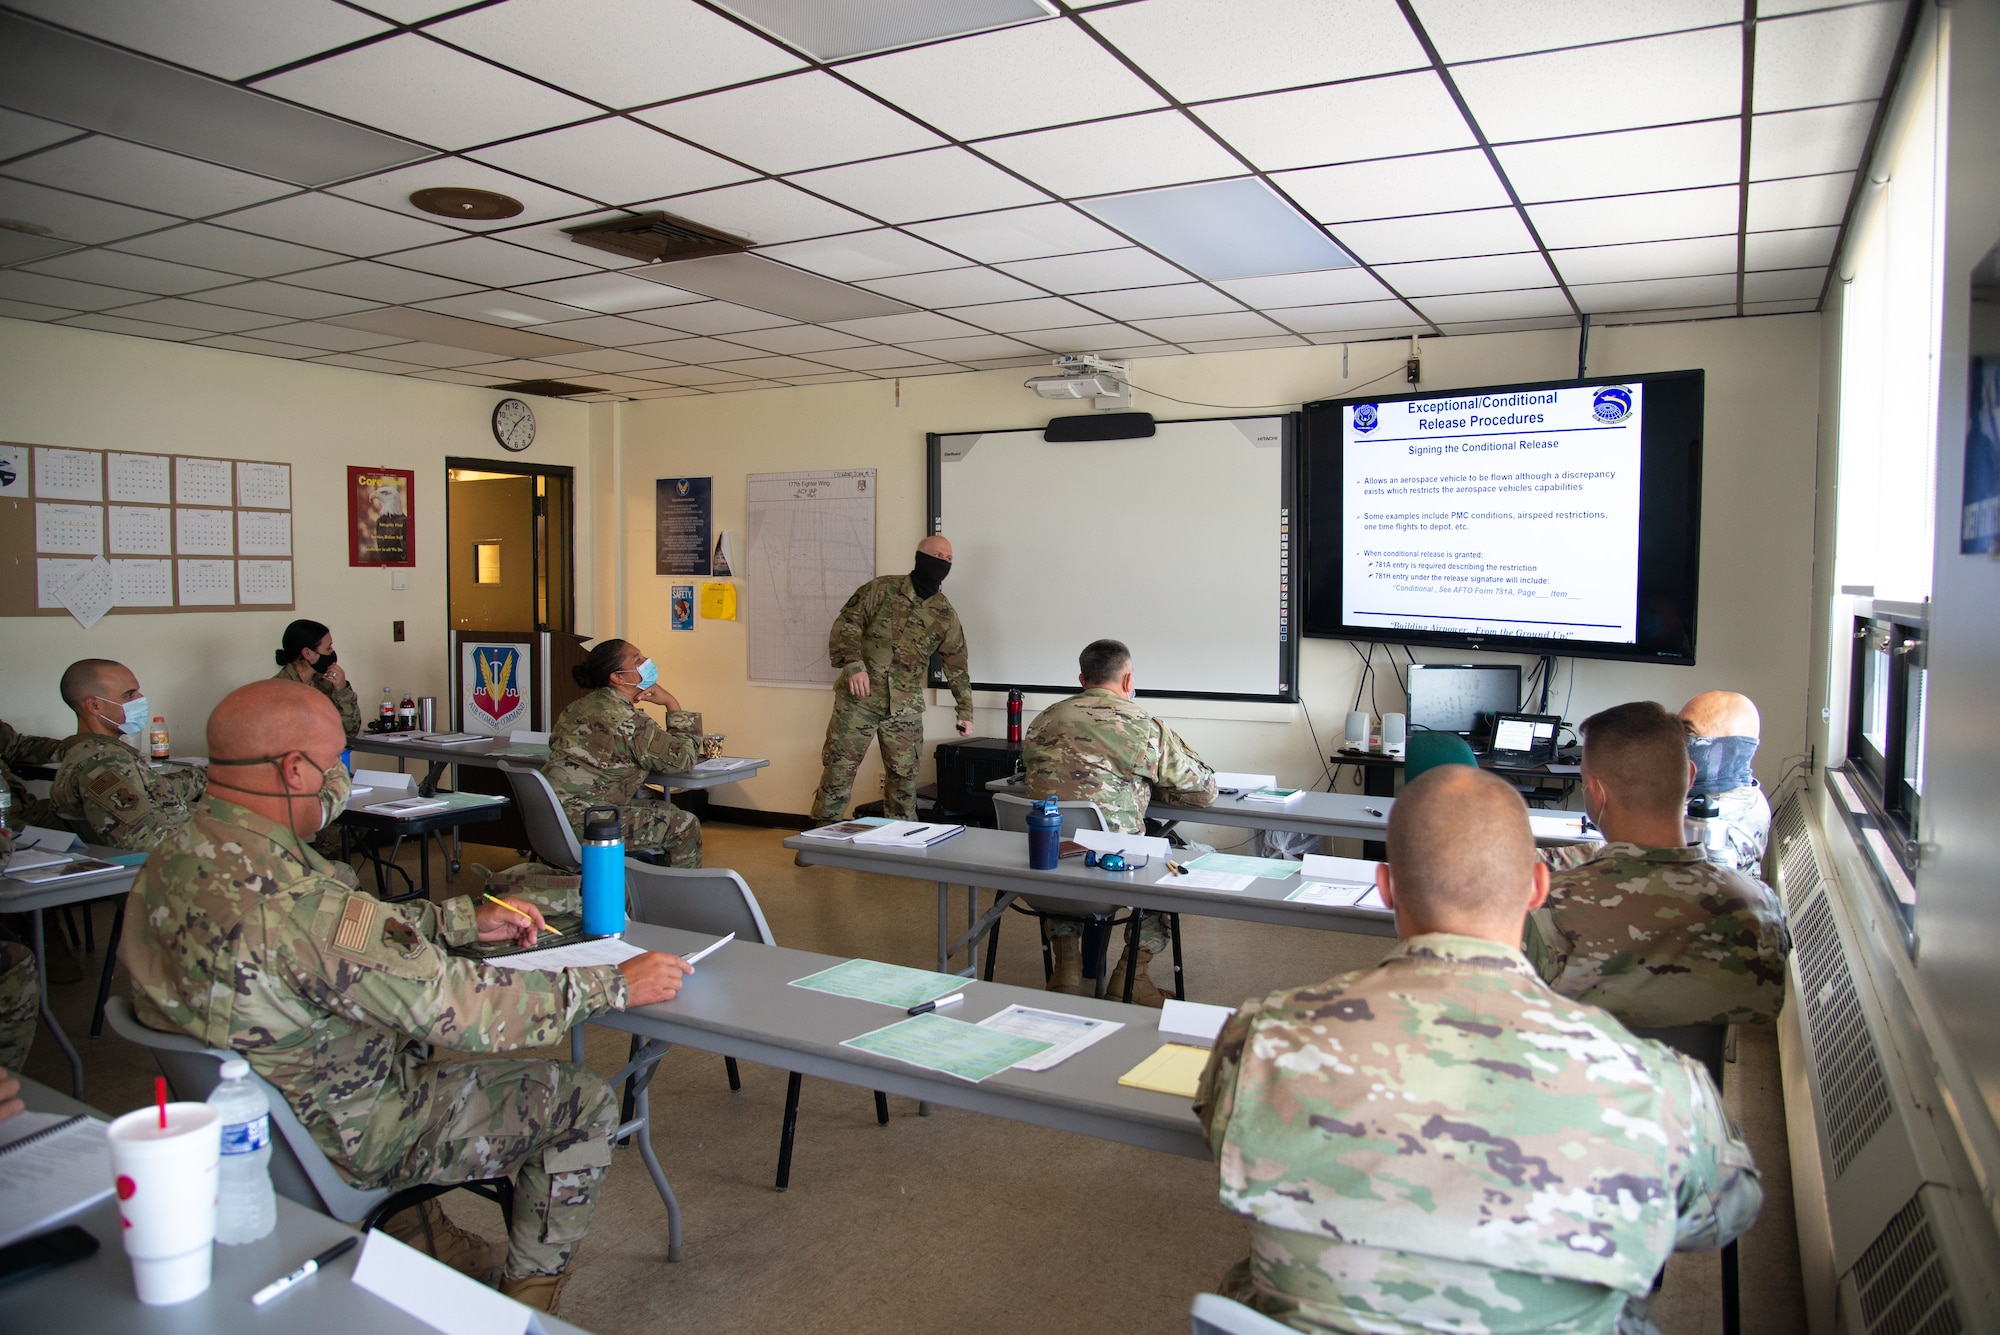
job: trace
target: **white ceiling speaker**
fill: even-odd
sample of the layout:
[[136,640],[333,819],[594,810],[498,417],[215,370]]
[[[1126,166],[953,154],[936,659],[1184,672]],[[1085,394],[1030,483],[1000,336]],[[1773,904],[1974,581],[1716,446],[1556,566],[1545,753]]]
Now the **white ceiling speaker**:
[[1102,409],[1130,408],[1131,400],[1128,363],[1110,361],[1087,354],[1066,354],[1055,358],[1053,364],[1062,374],[1030,378],[1025,384],[1043,398],[1060,400],[1093,399],[1095,407]]

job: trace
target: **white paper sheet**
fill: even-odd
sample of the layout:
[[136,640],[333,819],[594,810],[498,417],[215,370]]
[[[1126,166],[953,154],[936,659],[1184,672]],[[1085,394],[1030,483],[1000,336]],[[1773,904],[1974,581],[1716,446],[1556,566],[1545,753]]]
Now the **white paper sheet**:
[[84,850],[84,844],[73,832],[28,824],[16,838],[16,848],[38,848],[45,851],[59,853]]
[[180,555],[225,556],[234,554],[232,512],[226,510],[187,508],[175,508],[176,550]]
[[[615,936],[601,939],[534,950],[519,954],[497,957],[484,962],[500,968],[557,972],[570,968],[603,965],[617,965],[646,951]],[[550,938],[538,935],[538,942],[545,939],[561,942],[561,937]]]
[[175,501],[180,505],[228,507],[232,502],[231,461],[205,458],[175,457]]
[[285,511],[242,510],[237,512],[237,551],[246,556],[292,556],[291,514]]
[[112,1194],[114,1177],[104,1121],[88,1117],[74,1123],[64,1114],[22,1113],[6,1124],[9,1144],[44,1130],[51,1132],[40,1140],[11,1149],[0,1162],[0,1247],[39,1231]]
[[1306,853],[1300,875],[1308,879],[1326,881],[1349,881],[1364,884],[1373,884],[1379,863],[1375,861]]
[[695,773],[709,773],[740,768],[752,763],[751,759],[732,757],[718,757],[698,762],[691,770]]
[[34,453],[34,494],[41,499],[97,502],[103,500],[101,459],[97,452],[51,448],[35,448]]
[[79,624],[88,629],[95,625],[115,604],[114,582],[111,567],[100,555],[82,564],[61,582],[57,590],[58,598]]
[[114,554],[170,556],[173,552],[172,539],[172,511],[166,507],[113,505],[108,507],[108,523],[109,551]]
[[90,566],[90,560],[81,558],[60,558],[40,557],[36,561],[37,583],[37,606],[42,609],[66,610],[59,594],[63,584],[75,571]]
[[114,559],[109,562],[112,570],[115,605],[121,607],[172,607],[174,603],[172,561],[167,559]]
[[[1166,838],[1084,829],[1077,829],[1068,837],[1088,850],[1099,852],[1135,853],[1163,859],[1170,857],[1172,852],[1169,842]],[[1186,878],[1177,878],[1184,884]]]
[[31,491],[30,447],[24,445],[0,444],[0,497],[27,497]]
[[1287,895],[1287,901],[1326,906],[1351,907],[1357,898],[1366,891],[1367,887],[1357,883],[1333,883],[1308,881]]
[[1218,788],[1232,788],[1241,791],[1247,791],[1262,787],[1276,786],[1276,774],[1261,774],[1226,772],[1216,772],[1215,777]]
[[[51,852],[39,849],[22,847],[14,850],[0,865],[4,867],[7,874],[46,867],[63,865],[75,860],[75,855]],[[0,1124],[0,1134],[4,1134],[7,1124]]]
[[88,556],[103,552],[103,528],[104,512],[100,506],[38,502],[35,506],[36,550],[44,553]]
[[415,776],[405,773],[360,768],[352,771],[352,782],[355,789],[383,790],[404,793],[412,792],[415,788]]
[[978,1022],[980,1027],[1052,1044],[1051,1048],[1014,1064],[1013,1069],[1029,1071],[1048,1070],[1124,1026],[1119,1022],[1014,1004],[1003,1010]]
[[290,465],[239,461],[236,465],[237,506],[287,510],[291,508],[290,487]]
[[183,606],[232,606],[236,604],[234,570],[234,562],[230,560],[179,560],[178,565],[178,603]]
[[365,1240],[351,1282],[446,1335],[522,1335],[541,1328],[530,1309],[421,1252],[378,1231],[371,1231]]
[[107,499],[113,502],[132,502],[164,505],[171,504],[170,461],[168,456],[117,452],[109,452],[105,457]]
[[1175,888],[1239,893],[1247,890],[1257,878],[1253,876],[1213,871],[1192,871],[1184,876],[1168,878],[1160,883]]
[[1234,1013],[1230,1007],[1168,999],[1165,1003],[1158,1023],[1159,1031],[1163,1036],[1192,1039],[1201,1044],[1212,1044],[1223,1026]]
[[1557,812],[1545,813],[1530,812],[1529,819],[1531,831],[1536,839],[1564,839],[1577,842],[1602,840],[1601,832],[1594,831],[1586,836],[1580,829],[1581,813],[1571,812]]
[[290,605],[293,601],[292,562],[288,560],[259,560],[245,559],[237,563],[240,602],[245,605]]

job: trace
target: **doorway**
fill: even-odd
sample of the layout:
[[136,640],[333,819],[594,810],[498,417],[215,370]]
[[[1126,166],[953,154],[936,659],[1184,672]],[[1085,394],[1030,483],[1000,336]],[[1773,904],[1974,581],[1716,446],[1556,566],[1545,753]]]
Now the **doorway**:
[[517,464],[510,461],[447,458],[448,619],[452,630],[483,632],[574,632],[573,470],[567,467]]

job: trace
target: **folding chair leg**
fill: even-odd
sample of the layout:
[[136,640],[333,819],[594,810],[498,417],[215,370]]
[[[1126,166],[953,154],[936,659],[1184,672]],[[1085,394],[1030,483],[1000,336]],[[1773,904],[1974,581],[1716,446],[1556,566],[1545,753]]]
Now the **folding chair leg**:
[[[997,959],[997,947],[1004,915],[996,915],[988,935],[984,973],[984,981],[993,982]],[[996,908],[1005,893],[996,891],[995,896]]]
[[1053,977],[1053,965],[1052,950],[1048,932],[1046,918],[1038,917],[1038,924],[1040,928],[1041,946],[1044,969],[1045,985]]
[[802,1078],[799,1073],[793,1072],[788,1077],[787,1096],[783,1119],[779,1159],[775,1187],[778,1192],[785,1192],[788,1188]]
[[83,946],[76,924],[72,906],[63,906],[60,910],[61,917],[70,947],[74,950],[80,950]]
[[1128,911],[1129,915],[1126,935],[1125,978],[1121,1000],[1127,1004],[1132,1003],[1136,979],[1138,946],[1142,916],[1141,910],[1133,908]]
[[878,1125],[886,1125],[889,1120],[889,1112],[885,1092],[875,1090],[873,1094]]
[[[635,1115],[637,1091],[637,1073],[624,1080],[621,1100],[620,1117],[621,1125],[632,1120]],[[644,1042],[640,1036],[633,1034],[630,1039],[628,1054],[628,1063],[638,1056]]]
[[1176,913],[1166,915],[1170,930],[1175,998],[1186,1001],[1180,915]]
[[732,1092],[740,1091],[741,1087],[740,1073],[736,1059],[732,1057],[725,1057],[725,1068],[730,1088]]
[[87,953],[92,953],[96,950],[94,930],[94,904],[90,903],[79,905],[83,922],[84,948]]
[[110,994],[118,960],[117,952],[121,937],[126,904],[122,898],[117,901],[113,920],[107,937],[106,952],[90,1028],[90,1037],[95,1038],[101,1035],[104,1023],[106,1005]]
[[1723,1335],[1741,1335],[1739,1257],[1738,1242],[1732,1241],[1721,1250],[1721,1273],[1722,1321]]

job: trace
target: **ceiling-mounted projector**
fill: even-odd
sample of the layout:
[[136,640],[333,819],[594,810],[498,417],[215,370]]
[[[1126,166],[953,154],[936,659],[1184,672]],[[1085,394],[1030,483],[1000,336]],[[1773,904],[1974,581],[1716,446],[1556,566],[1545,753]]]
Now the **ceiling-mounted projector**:
[[1049,399],[1094,399],[1096,408],[1128,408],[1131,402],[1127,363],[1110,361],[1087,354],[1066,354],[1055,358],[1053,364],[1062,374],[1030,378],[1025,384],[1040,396]]

